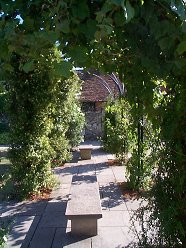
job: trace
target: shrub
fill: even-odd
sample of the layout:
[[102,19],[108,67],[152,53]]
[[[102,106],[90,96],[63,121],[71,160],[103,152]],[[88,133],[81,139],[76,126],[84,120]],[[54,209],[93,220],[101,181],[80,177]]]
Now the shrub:
[[[12,176],[14,183],[16,192],[22,197],[26,197],[31,193],[38,193],[44,189],[51,188],[55,185],[55,180],[51,168],[54,164],[53,161],[56,160],[60,163],[71,158],[70,149],[71,145],[67,133],[70,124],[74,115],[69,107],[74,105],[78,101],[71,92],[73,84],[78,83],[75,76],[71,79],[67,79],[55,73],[53,64],[61,59],[56,49],[50,49],[44,60],[41,55],[40,60],[36,61],[34,70],[27,73],[19,68],[19,64],[22,58],[16,55],[12,59],[12,64],[15,68],[15,72],[10,80],[9,101],[10,131],[11,145],[10,157],[12,164]],[[72,95],[69,102],[69,94]]]
[[106,107],[104,135],[103,142],[105,149],[115,154],[118,159],[126,166],[128,177],[131,187],[134,189],[147,188],[151,180],[152,171],[155,163],[153,154],[154,150],[154,144],[156,136],[151,123],[148,119],[140,114],[141,110],[139,110],[137,103],[131,106],[127,100],[128,99],[117,99],[115,102],[108,102]]
[[103,142],[105,149],[117,155],[118,159],[124,163],[130,149],[129,137],[131,134],[129,130],[130,128],[130,115],[129,111],[130,107],[128,103],[125,99],[119,99],[114,102],[108,102],[108,103],[105,110],[104,133]]

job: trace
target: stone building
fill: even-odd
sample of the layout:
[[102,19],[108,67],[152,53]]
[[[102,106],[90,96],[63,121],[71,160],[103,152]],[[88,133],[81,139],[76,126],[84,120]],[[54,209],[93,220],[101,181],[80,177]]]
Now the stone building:
[[81,100],[83,112],[85,113],[85,119],[86,121],[84,133],[85,140],[91,140],[96,139],[102,137],[103,133],[103,128],[104,110],[105,104],[108,98],[109,97],[110,97],[114,98],[118,96],[120,91],[119,90],[117,85],[112,78],[108,75],[104,75],[97,72],[92,73],[84,72],[80,71],[82,72],[78,72],[79,76],[83,82],[82,85],[82,91],[80,99]]

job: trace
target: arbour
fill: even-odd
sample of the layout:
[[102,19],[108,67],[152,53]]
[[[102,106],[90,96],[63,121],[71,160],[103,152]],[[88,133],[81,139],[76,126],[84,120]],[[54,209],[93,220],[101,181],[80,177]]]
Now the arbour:
[[[174,246],[177,238],[185,242],[185,236],[184,232],[185,224],[183,220],[185,202],[185,151],[186,143],[185,132],[186,112],[185,107],[186,99],[185,72],[186,60],[185,56],[186,50],[186,25],[185,2],[180,0],[174,1],[170,0],[148,1],[127,0],[79,1],[51,1],[47,0],[25,1],[10,1],[1,1],[1,9],[4,13],[1,17],[0,25],[1,29],[0,47],[1,73],[6,72],[10,73],[15,70],[10,61],[12,54],[18,54],[21,58],[19,62],[19,69],[28,72],[34,70],[34,64],[40,54],[45,57],[49,47],[57,41],[62,52],[69,59],[55,64],[55,68],[62,76],[69,77],[72,65],[89,67],[93,65],[101,70],[118,72],[121,80],[125,82],[130,103],[139,102],[155,126],[161,127],[161,138],[165,145],[159,164],[154,193],[156,207],[153,216],[160,218],[162,222],[166,223],[165,228],[159,230],[163,234],[169,245]],[[154,100],[153,91],[158,80],[166,85],[166,94],[160,106],[156,109]],[[19,20],[14,18],[18,13],[23,19],[23,24],[19,24]],[[158,215],[158,209],[162,209],[163,215]],[[175,235],[175,241],[169,241]],[[166,224],[167,219],[172,220]]]

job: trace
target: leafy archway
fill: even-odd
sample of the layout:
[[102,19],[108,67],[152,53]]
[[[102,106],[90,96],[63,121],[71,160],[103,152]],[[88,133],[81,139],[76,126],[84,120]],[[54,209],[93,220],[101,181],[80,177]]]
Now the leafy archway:
[[[153,210],[152,220],[158,220],[159,234],[158,245],[176,246],[180,242],[185,243],[185,199],[186,177],[185,169],[186,145],[185,129],[186,117],[186,88],[185,84],[186,76],[185,68],[186,64],[186,26],[185,1],[179,0],[162,0],[154,1],[130,0],[75,1],[51,1],[47,0],[21,1],[1,0],[0,39],[0,49],[1,77],[11,77],[15,70],[22,71],[29,74],[35,69],[39,55],[46,59],[50,47],[57,44],[62,53],[64,60],[54,64],[54,70],[64,77],[70,77],[72,66],[83,66],[88,68],[93,65],[101,70],[108,72],[117,72],[120,77],[121,81],[125,80],[129,103],[134,104],[139,104],[141,108],[150,118],[154,126],[160,128],[161,147],[160,154],[153,192],[153,198],[151,206],[155,206]],[[156,103],[157,98],[152,94],[158,83],[165,90],[165,94],[160,103]],[[12,58],[17,55],[17,68],[12,63]],[[23,23],[19,22],[21,16]]]

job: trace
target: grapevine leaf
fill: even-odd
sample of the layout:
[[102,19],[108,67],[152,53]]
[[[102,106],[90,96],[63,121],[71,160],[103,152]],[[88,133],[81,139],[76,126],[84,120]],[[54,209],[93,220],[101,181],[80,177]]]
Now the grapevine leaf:
[[13,72],[14,70],[14,69],[10,64],[6,63],[3,67],[6,71]]
[[97,29],[97,22],[98,21],[94,20],[91,19],[87,21],[86,28],[87,26],[86,31],[86,36],[89,38],[93,38],[95,33]]
[[87,17],[89,16],[89,9],[87,5],[86,1],[79,1],[79,3],[77,9],[78,17],[82,20],[83,20]]
[[186,50],[186,41],[182,41],[184,42],[181,42],[178,46],[176,50],[179,55],[183,54]]
[[87,61],[87,49],[85,47],[81,46],[75,46],[77,47],[72,47],[74,48],[70,50],[69,54],[70,56],[74,61],[82,63]]
[[69,33],[70,29],[69,24],[69,20],[65,19],[67,20],[63,20],[60,24],[59,22],[56,26],[56,29],[64,33]]
[[22,70],[27,73],[33,70],[34,70],[34,60],[31,60],[27,62],[23,65]]
[[69,78],[71,75],[72,66],[70,62],[66,61],[62,61],[59,63],[54,63],[54,73],[59,76],[66,77],[64,78]]
[[182,25],[182,30],[185,34],[186,32],[186,23],[185,21]]
[[126,10],[125,15],[127,23],[128,22],[133,18],[135,13],[134,9],[128,0],[126,2]]
[[124,17],[122,13],[120,12],[116,12],[114,16],[114,20],[116,24],[116,25],[120,27],[124,25]]
[[159,41],[158,43],[160,47],[162,50],[167,50],[165,49],[170,48],[171,43],[170,39],[166,37],[167,38],[164,38],[160,40]]

